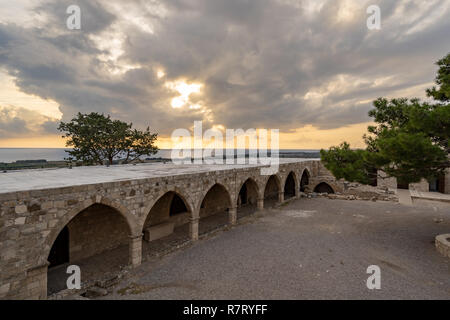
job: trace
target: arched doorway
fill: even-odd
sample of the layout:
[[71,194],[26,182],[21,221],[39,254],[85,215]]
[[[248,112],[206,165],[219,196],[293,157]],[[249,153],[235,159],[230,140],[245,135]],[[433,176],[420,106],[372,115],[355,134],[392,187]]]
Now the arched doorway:
[[256,183],[252,178],[248,178],[243,184],[239,192],[237,202],[237,217],[238,219],[242,218],[251,214],[255,211],[257,206],[258,192],[258,187]]
[[291,171],[286,179],[284,187],[284,199],[287,199],[295,197],[296,190],[294,173],[292,172]]
[[322,193],[333,194],[335,193],[332,187],[328,184],[324,182],[321,182],[323,183],[319,183],[314,189],[314,192],[317,193]]
[[279,193],[281,190],[280,182],[278,177],[275,175],[271,175],[273,176],[270,176],[266,184],[264,192],[264,204],[266,208],[268,208],[278,203],[279,199]]
[[302,192],[306,192],[306,188],[309,183],[309,176],[310,178],[309,171],[307,169],[303,169],[305,170],[303,171],[300,183],[300,191]]
[[199,234],[204,234],[226,225],[229,223],[229,218],[228,211],[232,204],[230,195],[226,188],[220,184],[216,184],[211,187],[204,197],[201,203],[199,215],[200,219],[199,224]]
[[69,264],[74,264],[79,266],[82,271],[82,283],[102,277],[104,273],[119,271],[121,266],[128,266],[129,259],[128,240],[129,242],[130,229],[127,221],[121,213],[115,209],[106,205],[100,204],[94,204],[81,211],[66,224],[61,230],[53,243],[48,257],[49,265],[47,276],[47,294],[49,295],[68,288],[66,286],[67,276],[66,269]]
[[143,230],[144,237],[143,246],[143,257],[150,257],[168,249],[181,244],[189,240],[189,219],[191,215],[191,211],[188,204],[181,195],[173,191],[169,191],[159,198],[152,207],[149,212],[144,223]]

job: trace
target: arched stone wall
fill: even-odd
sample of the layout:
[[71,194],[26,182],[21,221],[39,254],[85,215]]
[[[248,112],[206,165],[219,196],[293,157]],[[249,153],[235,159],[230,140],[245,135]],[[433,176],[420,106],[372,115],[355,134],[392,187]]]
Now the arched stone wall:
[[257,201],[260,194],[260,188],[257,182],[256,182],[254,178],[250,177],[246,178],[240,185],[239,183],[237,190],[238,190],[237,193],[239,196],[240,191],[244,185],[249,184],[253,187],[255,188],[256,197],[254,205],[256,202]]
[[266,207],[270,206],[270,204],[280,203],[284,201],[284,187],[282,184],[283,179],[282,179],[278,173],[267,178],[267,180],[264,188],[263,193],[262,199],[264,199],[264,206]]
[[[259,198],[259,193],[260,193],[258,184],[253,178],[249,177],[243,182],[239,185],[238,190],[238,201],[239,199],[239,195],[243,187],[246,186],[246,190],[247,198],[246,200],[245,198],[246,204],[251,204],[256,206]],[[236,203],[237,206],[239,206],[239,203]]]
[[282,180],[279,174],[275,174],[270,176],[269,176],[265,179],[264,188],[261,188],[261,197],[264,198],[265,198],[266,192],[265,192],[268,185],[269,181],[271,178],[271,177],[275,177],[273,178],[276,184],[277,188],[277,192],[279,193],[283,191],[282,184]]
[[141,234],[141,231],[137,222],[134,216],[130,214],[126,207],[117,202],[104,197],[96,197],[87,200],[75,206],[66,214],[59,219],[57,223],[49,234],[44,241],[44,244],[42,252],[39,256],[36,264],[39,265],[45,264],[51,248],[54,242],[61,231],[69,222],[79,214],[90,207],[95,204],[100,204],[115,209],[118,213],[124,217],[130,232],[129,236],[133,236]]
[[[224,209],[234,208],[236,206],[230,193],[230,190],[226,188],[227,187],[220,183],[214,183],[204,194],[202,198],[198,204],[199,212],[199,218],[200,216],[200,212],[202,203],[206,200],[211,200],[206,197],[208,197],[213,196],[219,200],[222,197],[226,200],[222,203],[216,203],[216,208],[213,207],[213,210],[216,211],[223,208]],[[221,194],[219,195],[214,195],[210,193],[212,192],[218,192]],[[209,214],[213,214],[216,212],[211,212]]]
[[333,193],[336,193],[338,189],[337,185],[329,182],[330,181],[319,181],[321,182],[316,182],[311,189],[312,191],[316,192],[315,190],[319,185],[324,184],[328,186],[332,189]]
[[192,218],[194,214],[193,207],[194,209],[193,201],[190,195],[184,192],[175,186],[170,188],[164,188],[159,191],[156,196],[153,195],[151,200],[147,202],[144,208],[142,216],[139,220],[139,225],[141,226],[141,230],[143,229],[148,217],[152,209],[157,202],[168,193],[172,192],[181,198],[186,206]]
[[298,176],[295,170],[291,170],[286,172],[288,173],[283,176],[283,180],[282,185],[284,186],[289,175],[292,174],[292,175],[294,179],[296,188],[299,186],[299,181]]
[[[114,181],[84,185],[78,185],[37,190],[0,193],[0,222],[5,226],[1,231],[0,251],[2,255],[0,262],[0,287],[10,288],[4,293],[0,293],[0,298],[32,298],[41,297],[40,293],[28,288],[37,286],[30,279],[37,273],[46,273],[46,261],[53,243],[62,229],[77,215],[85,209],[95,204],[101,204],[113,208],[123,216],[129,229],[129,247],[133,265],[139,264],[144,223],[152,207],[166,192],[173,192],[180,196],[191,213],[190,230],[191,239],[195,240],[198,235],[198,224],[200,205],[210,188],[217,183],[224,187],[230,204],[230,218],[236,209],[237,198],[242,185],[248,178],[252,178],[258,187],[258,209],[263,208],[264,193],[270,176],[261,174],[261,167],[254,166],[220,167],[216,170],[209,168],[195,172],[183,172],[171,175],[169,170],[166,175],[160,173],[144,178]],[[332,181],[332,177],[318,176],[319,173],[327,174],[318,161],[303,161],[280,162],[278,173],[274,176],[277,192],[282,193],[285,180],[290,171],[294,171],[298,187],[301,174],[307,167],[311,176],[311,185],[326,181],[335,191],[339,190]]]
[[[292,196],[294,197],[298,195],[299,184],[299,180],[297,175],[295,171],[293,170],[292,170],[288,172],[284,177],[282,185],[283,187],[283,192],[286,193],[286,185],[288,178],[290,175],[292,176],[294,181],[293,192]],[[285,195],[286,197],[286,194]]]
[[[301,170],[299,175],[300,179],[299,185],[299,189],[301,192],[305,192],[308,185],[309,185],[311,177],[310,169],[307,167],[306,167]],[[306,174],[307,178],[307,183],[305,183],[304,188],[305,186],[305,190],[302,190],[302,183],[304,174]]]

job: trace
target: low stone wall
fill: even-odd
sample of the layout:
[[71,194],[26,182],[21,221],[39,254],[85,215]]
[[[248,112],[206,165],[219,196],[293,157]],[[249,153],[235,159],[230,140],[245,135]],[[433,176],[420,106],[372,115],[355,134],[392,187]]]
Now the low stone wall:
[[387,188],[383,187],[376,187],[354,183],[349,182],[341,180],[333,183],[329,183],[335,191],[333,194],[309,192],[305,193],[300,193],[300,197],[327,197],[331,199],[353,200],[380,201],[389,201],[398,202],[398,196],[392,191]]
[[168,222],[174,223],[175,228],[179,227],[188,223],[189,223],[190,213],[188,212],[184,212],[186,213],[175,214],[177,215],[171,216],[169,217]]
[[442,235],[438,235],[435,239],[435,245],[437,250],[443,255],[449,258],[450,258],[450,234],[444,234]]
[[429,182],[425,179],[421,179],[421,181],[417,183],[413,183],[409,184],[409,188],[410,190],[414,190],[422,192],[428,192],[429,190]]
[[[388,175],[379,169],[378,173],[377,184],[380,187],[385,187],[393,189],[397,189],[398,185],[397,184],[397,179],[393,177],[389,178],[385,177]],[[422,192],[427,192],[430,190],[430,186],[429,182],[425,179],[421,179],[421,181],[417,183],[410,183],[408,187],[410,190],[414,190]],[[447,169],[444,175],[443,186],[441,186],[441,192],[445,194],[450,194],[450,169]]]
[[376,187],[368,185],[363,185],[358,183],[342,181],[341,182],[339,182],[343,184],[343,190],[342,194],[348,198],[346,199],[353,200],[357,199],[360,200],[370,200],[393,201],[398,202],[398,197],[395,192],[386,187]]
[[386,188],[397,189],[397,179],[393,177],[388,178],[386,173],[384,171],[378,170],[377,185],[379,187]]

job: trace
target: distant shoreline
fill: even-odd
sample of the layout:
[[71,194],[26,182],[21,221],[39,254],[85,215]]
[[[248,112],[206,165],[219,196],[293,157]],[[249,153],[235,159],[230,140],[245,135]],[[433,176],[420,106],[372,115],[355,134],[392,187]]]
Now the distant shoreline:
[[[44,160],[51,162],[58,162],[63,161],[68,155],[65,150],[70,150],[70,148],[0,148],[0,164],[11,164],[18,161],[37,162]],[[320,158],[320,150],[306,149],[279,149],[279,157],[284,158],[288,157],[293,158]],[[170,159],[172,150],[170,149],[160,149],[156,155],[144,157],[142,158],[157,159]],[[244,152],[248,154],[248,149]]]

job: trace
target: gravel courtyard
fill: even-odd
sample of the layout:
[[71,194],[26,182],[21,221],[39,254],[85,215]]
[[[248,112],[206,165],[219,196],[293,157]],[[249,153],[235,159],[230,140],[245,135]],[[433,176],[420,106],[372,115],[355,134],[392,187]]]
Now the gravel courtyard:
[[[115,292],[102,299],[450,299],[450,259],[442,257],[434,248],[434,237],[439,234],[450,233],[450,205],[419,204],[412,206],[383,202],[332,200],[321,198],[307,199],[303,198],[291,202],[276,209],[270,209],[244,219],[236,226],[227,231],[221,231],[188,247],[144,263],[136,269],[116,287]],[[369,265],[378,265],[381,269],[381,290],[369,290],[366,286],[367,275],[366,270]]]

